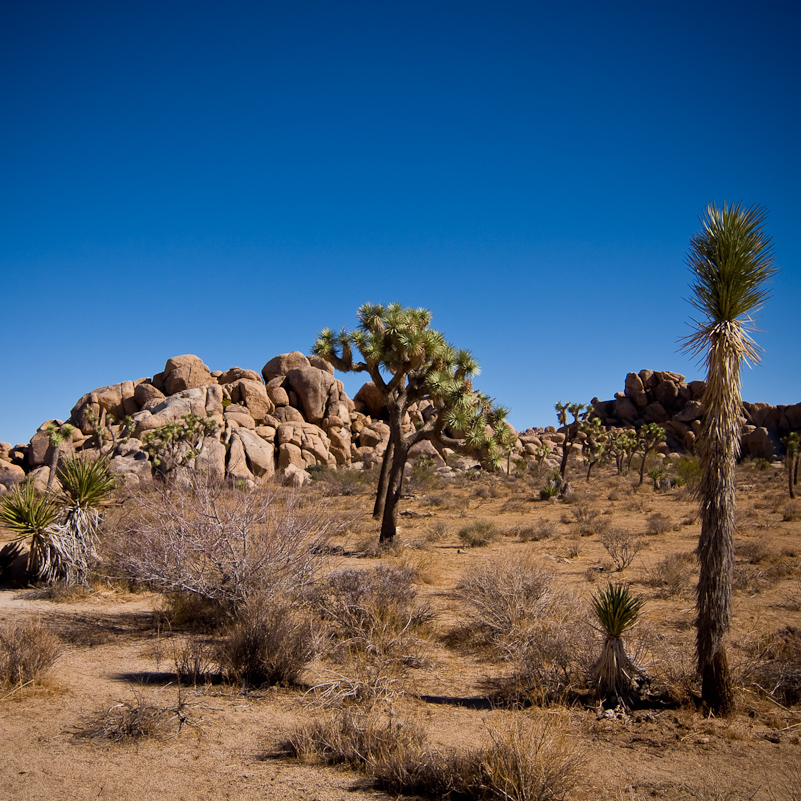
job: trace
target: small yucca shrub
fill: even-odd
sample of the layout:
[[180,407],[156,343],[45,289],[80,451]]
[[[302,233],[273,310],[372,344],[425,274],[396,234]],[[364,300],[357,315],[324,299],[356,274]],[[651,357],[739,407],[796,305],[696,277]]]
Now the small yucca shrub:
[[635,692],[635,680],[643,673],[626,654],[622,636],[638,623],[644,601],[640,598],[633,596],[628,586],[619,583],[610,585],[592,596],[592,606],[604,639],[601,655],[592,667],[592,678],[599,700],[611,700],[625,705],[629,704]]

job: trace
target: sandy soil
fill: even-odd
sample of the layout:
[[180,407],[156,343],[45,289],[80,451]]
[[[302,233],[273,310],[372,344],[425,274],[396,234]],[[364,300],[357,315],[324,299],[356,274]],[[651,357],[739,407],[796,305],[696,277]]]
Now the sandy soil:
[[[37,615],[54,627],[64,642],[64,652],[45,681],[36,686],[0,691],[0,799],[317,799],[321,801],[385,797],[356,773],[275,757],[276,746],[292,727],[312,714],[301,689],[270,689],[246,693],[233,686],[178,687],[171,654],[184,634],[159,626],[161,599],[156,594],[103,591],[61,602],[36,599],[36,591],[0,591],[0,623]],[[478,742],[503,712],[487,708],[487,681],[504,669],[447,645],[444,636],[466,617],[454,590],[464,570],[488,558],[521,559],[533,553],[582,598],[588,599],[608,575],[626,580],[647,599],[642,627],[671,648],[650,658],[692,662],[692,584],[678,596],[667,597],[646,582],[653,569],[667,554],[692,552],[698,536],[693,503],[685,491],[631,490],[631,481],[605,473],[588,487],[576,479],[580,502],[598,509],[618,526],[643,534],[650,514],[661,513],[671,520],[672,530],[644,538],[646,546],[622,573],[613,573],[610,558],[596,536],[577,537],[572,505],[534,501],[536,486],[518,482],[484,482],[459,489],[445,486],[421,487],[405,502],[401,536],[406,547],[381,558],[388,563],[417,565],[420,593],[438,610],[427,666],[412,672],[413,697],[404,708],[425,726],[439,747],[468,747]],[[737,715],[723,721],[706,717],[692,705],[638,711],[611,719],[582,706],[555,710],[585,762],[580,785],[571,797],[620,799],[685,798],[778,800],[801,798],[801,709],[783,707],[740,680]],[[738,557],[741,580],[735,593],[730,655],[737,671],[751,658],[748,643],[789,626],[801,629],[801,522],[781,521],[787,498],[781,471],[747,468],[740,475],[738,537],[742,552],[755,558]],[[165,736],[118,743],[79,735],[117,704],[146,702],[159,707],[175,707],[181,700],[184,725],[176,719]],[[377,559],[354,558],[376,531],[369,515],[372,499],[367,493],[333,499],[336,510],[351,520],[339,564],[376,565]],[[462,548],[457,536],[458,528],[475,519],[491,520],[508,534],[486,548]],[[541,520],[553,521],[555,535],[538,542],[521,542],[512,535],[516,527]],[[436,522],[448,529],[445,538],[419,548]],[[308,673],[310,683],[323,674],[327,665],[317,662]]]

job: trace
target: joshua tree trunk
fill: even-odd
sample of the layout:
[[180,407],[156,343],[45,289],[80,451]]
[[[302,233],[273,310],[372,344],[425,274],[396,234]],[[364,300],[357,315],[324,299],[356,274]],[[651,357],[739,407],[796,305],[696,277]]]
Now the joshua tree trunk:
[[382,458],[382,463],[378,483],[376,497],[373,513],[373,519],[382,519],[385,504],[388,490],[389,477],[393,456],[394,448],[394,444],[391,438],[390,438]]
[[402,489],[403,475],[409,448],[402,442],[393,447],[393,456],[390,471],[386,499],[383,512],[380,534],[380,542],[392,541],[397,532],[397,508]]
[[740,445],[740,349],[735,346],[741,335],[738,324],[721,323],[711,344],[708,356],[708,374],[699,444],[702,468],[702,476],[698,491],[701,501],[701,531],[697,552],[700,570],[697,591],[696,641],[698,670],[702,683],[702,699],[712,710],[725,715],[733,711],[734,699],[724,641],[731,619],[731,580],[734,557],[733,540],[736,501],[735,484],[735,467]]

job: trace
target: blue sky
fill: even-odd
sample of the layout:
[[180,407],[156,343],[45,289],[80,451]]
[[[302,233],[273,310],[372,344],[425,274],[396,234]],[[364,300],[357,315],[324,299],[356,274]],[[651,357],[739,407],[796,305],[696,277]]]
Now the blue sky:
[[691,315],[686,250],[705,205],[712,200],[764,204],[780,271],[759,321],[764,364],[744,374],[743,398],[778,403],[801,402],[797,326],[801,297],[796,242],[801,205],[798,9],[788,3],[512,3],[38,2],[7,4],[0,18],[0,299],[0,441],[26,442],[44,419],[65,418],[80,395],[92,388],[158,373],[169,356],[195,352],[214,370],[236,365],[257,369],[278,352],[309,350],[319,329],[355,325],[355,308],[367,301],[427,307],[450,342],[472,350],[483,369],[476,385],[512,409],[510,420],[517,428],[554,423],[554,401],[612,397],[630,370],[668,369],[703,378],[703,369],[677,350]]

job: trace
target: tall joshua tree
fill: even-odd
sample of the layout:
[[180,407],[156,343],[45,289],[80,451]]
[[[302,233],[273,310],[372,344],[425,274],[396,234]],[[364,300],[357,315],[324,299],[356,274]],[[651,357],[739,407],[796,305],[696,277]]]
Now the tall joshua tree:
[[692,323],[693,333],[685,339],[684,349],[703,360],[708,369],[698,449],[703,474],[698,489],[700,503],[701,531],[697,552],[700,570],[696,601],[696,664],[702,683],[702,699],[714,713],[727,714],[733,710],[734,699],[724,641],[731,620],[731,582],[735,512],[735,465],[740,446],[742,401],[740,391],[740,370],[743,362],[755,364],[759,358],[758,347],[750,335],[754,328],[752,319],[768,296],[766,284],[775,273],[770,237],[763,230],[767,212],[760,206],[723,205],[721,209],[710,203],[700,219],[703,229],[691,238],[687,262],[694,276],[692,304],[703,316]]
[[[509,447],[509,430],[505,423],[506,410],[497,406],[486,396],[473,390],[472,377],[478,373],[478,365],[467,350],[455,350],[439,332],[429,328],[432,313],[424,309],[404,308],[398,304],[382,305],[366,304],[358,309],[359,326],[353,331],[342,330],[339,334],[326,327],[318,336],[312,351],[343,372],[366,372],[384,397],[389,414],[390,440],[384,454],[373,516],[382,519],[380,541],[392,540],[397,530],[397,504],[400,497],[404,469],[410,448],[422,440],[435,440],[454,448],[465,448],[485,456],[497,466],[502,461],[502,450]],[[426,422],[414,431],[404,433],[404,418],[410,404],[427,399]],[[361,360],[355,359],[354,350],[361,356]]]

